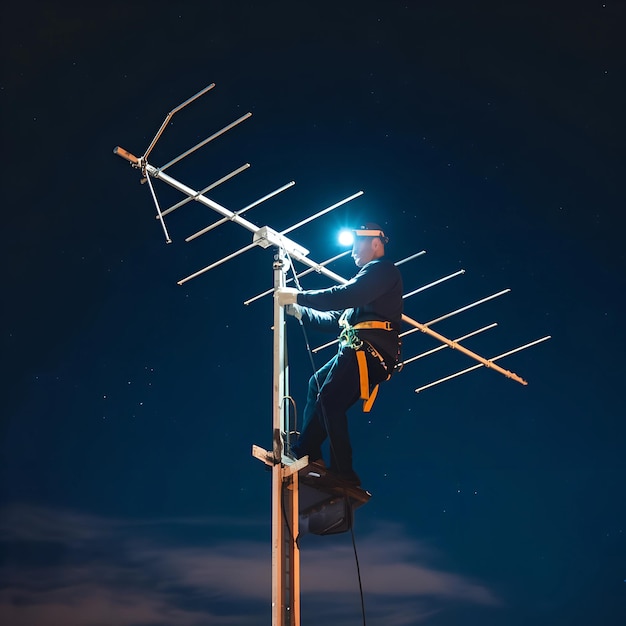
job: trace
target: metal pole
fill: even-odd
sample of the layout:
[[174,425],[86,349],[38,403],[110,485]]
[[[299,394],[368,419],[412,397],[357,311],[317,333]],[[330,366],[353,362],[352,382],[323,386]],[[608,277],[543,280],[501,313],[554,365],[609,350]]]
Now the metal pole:
[[[287,389],[287,377],[285,347],[285,318],[284,309],[274,299],[273,359],[273,456],[274,462],[272,468],[272,626],[300,626],[300,573],[299,550],[295,540],[298,534],[298,472],[292,472],[282,463],[283,451],[283,433],[288,432]],[[284,250],[278,247],[273,265],[274,275],[274,289],[285,287],[286,263]]]
[[[272,403],[273,409],[272,432],[274,464],[272,468],[272,626],[284,626],[283,620],[285,607],[284,586],[284,542],[283,533],[284,527],[282,502],[283,476],[281,464],[282,450],[281,431],[282,419],[281,410],[284,390],[284,312],[274,298],[273,348],[273,388]],[[274,290],[279,288],[285,283],[284,262],[280,249],[273,265],[274,273]]]

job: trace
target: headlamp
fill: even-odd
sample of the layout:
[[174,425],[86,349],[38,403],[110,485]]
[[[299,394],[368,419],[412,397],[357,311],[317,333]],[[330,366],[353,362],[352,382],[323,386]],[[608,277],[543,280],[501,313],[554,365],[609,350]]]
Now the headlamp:
[[371,224],[367,224],[352,231],[355,237],[376,237],[380,238],[383,244],[387,244],[389,240],[381,229],[376,225]]

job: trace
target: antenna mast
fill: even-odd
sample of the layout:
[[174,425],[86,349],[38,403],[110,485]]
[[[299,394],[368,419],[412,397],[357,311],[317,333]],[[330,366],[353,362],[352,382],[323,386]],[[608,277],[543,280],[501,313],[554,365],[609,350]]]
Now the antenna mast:
[[[273,298],[273,352],[272,447],[269,451],[253,444],[252,454],[272,469],[272,626],[300,626],[300,554],[297,540],[301,532],[328,534],[350,530],[354,509],[368,501],[370,494],[358,488],[317,487],[307,479],[308,458],[295,461],[284,454],[291,430],[289,423],[289,384],[285,345],[285,321],[283,308]],[[245,305],[260,299],[287,285],[287,270],[296,271],[292,264],[294,260],[307,267],[297,278],[312,272],[320,274],[339,284],[347,283],[346,279],[327,267],[346,254],[341,254],[322,262],[316,262],[308,257],[310,251],[287,236],[300,227],[360,197],[364,192],[357,192],[282,231],[276,230],[267,225],[260,227],[242,216],[249,210],[274,197],[296,184],[292,181],[237,211],[229,210],[205,194],[248,169],[251,165],[247,163],[197,191],[164,171],[251,117],[248,112],[158,168],[150,164],[148,158],[174,115],[214,88],[211,84],[170,111],[143,155],[138,157],[118,146],[113,151],[141,172],[142,180],[148,184],[166,242],[172,242],[164,217],[193,200],[216,212],[220,219],[186,238],[187,242],[194,240],[228,222],[233,222],[252,233],[251,243],[179,280],[181,285],[256,247],[273,249],[273,288],[246,300]],[[452,340],[432,329],[432,325],[508,292],[504,290],[422,324],[404,314],[403,321],[413,328],[402,335],[408,335],[419,331],[437,340],[439,347],[405,360],[405,365],[448,347],[465,354],[479,364],[414,390],[418,392],[479,368],[486,367],[522,384],[528,384],[520,376],[495,364],[497,360],[549,339],[544,337],[489,359],[482,357],[459,342],[497,326],[492,324]],[[161,181],[182,194],[185,198],[166,209],[161,209],[152,179]],[[462,274],[461,270],[405,294],[405,299]],[[423,255],[423,251],[395,263],[400,265]],[[332,342],[316,349],[320,350],[336,342]]]

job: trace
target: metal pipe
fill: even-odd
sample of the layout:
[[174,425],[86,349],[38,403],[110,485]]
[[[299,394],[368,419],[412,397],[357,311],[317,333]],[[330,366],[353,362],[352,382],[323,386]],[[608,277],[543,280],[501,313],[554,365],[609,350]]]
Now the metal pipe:
[[360,196],[365,192],[359,191],[351,196],[340,201],[333,205],[294,225],[285,230],[281,231],[281,234],[284,235],[289,233],[303,225],[310,222],[319,217],[327,213]]
[[431,329],[429,327],[414,320],[403,314],[402,319],[406,322],[450,347],[459,351],[482,364],[483,365],[500,373],[506,377],[527,386],[527,382],[515,373],[507,370],[496,365],[491,361],[466,348],[457,342],[451,340]]
[[421,251],[393,264],[397,266],[399,266],[416,258],[426,254],[426,250]]
[[[235,212],[233,216],[238,216],[257,206],[263,202],[277,195],[283,191],[292,187],[295,185],[295,181],[291,181],[276,190],[275,190],[243,208]],[[223,218],[188,237],[184,240],[187,242],[191,241],[208,232],[229,221],[232,221],[233,217],[225,217]]]
[[140,159],[131,153],[124,149],[119,146],[116,146],[113,151],[113,153],[123,158],[129,162],[135,167],[139,167],[139,163]]
[[[483,366],[483,362],[476,365],[465,369],[456,373],[415,389],[415,393],[418,393],[424,390],[469,372],[477,369]],[[542,338],[529,343],[494,357],[489,360],[490,363],[540,343],[550,339],[552,337],[548,335]],[[524,382],[523,384],[528,384]]]
[[[163,211],[162,214],[164,216],[170,213],[188,203],[196,199],[201,195],[213,189],[242,172],[250,167],[250,163],[245,163],[245,164],[204,188],[193,196],[189,196],[171,207]],[[155,219],[159,219],[158,214]]]
[[162,172],[189,155],[195,151],[226,132],[253,115],[250,111],[233,122],[226,126],[180,155],[170,161],[158,169],[158,170]]
[[182,285],[192,279],[215,268],[233,258],[248,251],[256,247],[256,243],[252,243],[227,256],[196,272],[176,282],[178,285]]
[[[483,303],[512,291],[508,288],[495,294],[474,302],[427,322],[424,326],[430,326],[479,305]],[[417,328],[401,333],[400,337],[408,336],[422,329]]]
[[404,295],[403,296],[404,299],[408,298],[429,288],[435,286],[444,282],[452,278],[456,277],[465,273],[465,270],[462,269],[454,273],[439,279],[423,286],[415,290]]
[[[444,344],[405,360],[401,363],[403,367],[410,363],[411,363],[422,358],[424,358],[442,350],[448,348],[448,346]],[[497,323],[493,323],[491,324],[471,332],[454,340],[455,341],[462,341],[486,331],[493,328],[497,326]]]
[[163,218],[163,214],[162,213],[151,181],[150,176],[146,176],[146,180],[148,184],[152,197],[156,207],[158,216],[166,239],[166,243],[170,244],[172,241]]
[[201,194],[196,190],[180,182],[151,165],[145,164],[146,172],[152,176],[161,180],[175,189],[189,196],[193,196],[196,201],[212,209],[223,216],[231,218],[237,223],[248,230],[253,233],[258,230],[258,226],[249,221],[244,218],[239,217],[233,212],[214,201]]

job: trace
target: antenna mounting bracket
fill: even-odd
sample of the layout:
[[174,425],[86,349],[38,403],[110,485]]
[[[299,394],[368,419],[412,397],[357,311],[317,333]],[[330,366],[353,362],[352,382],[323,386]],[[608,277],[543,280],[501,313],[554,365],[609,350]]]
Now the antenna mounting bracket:
[[309,250],[298,244],[292,240],[284,236],[280,233],[267,226],[263,226],[254,232],[253,242],[263,248],[267,248],[270,246],[277,246],[284,249],[289,254],[298,257],[308,256]]

